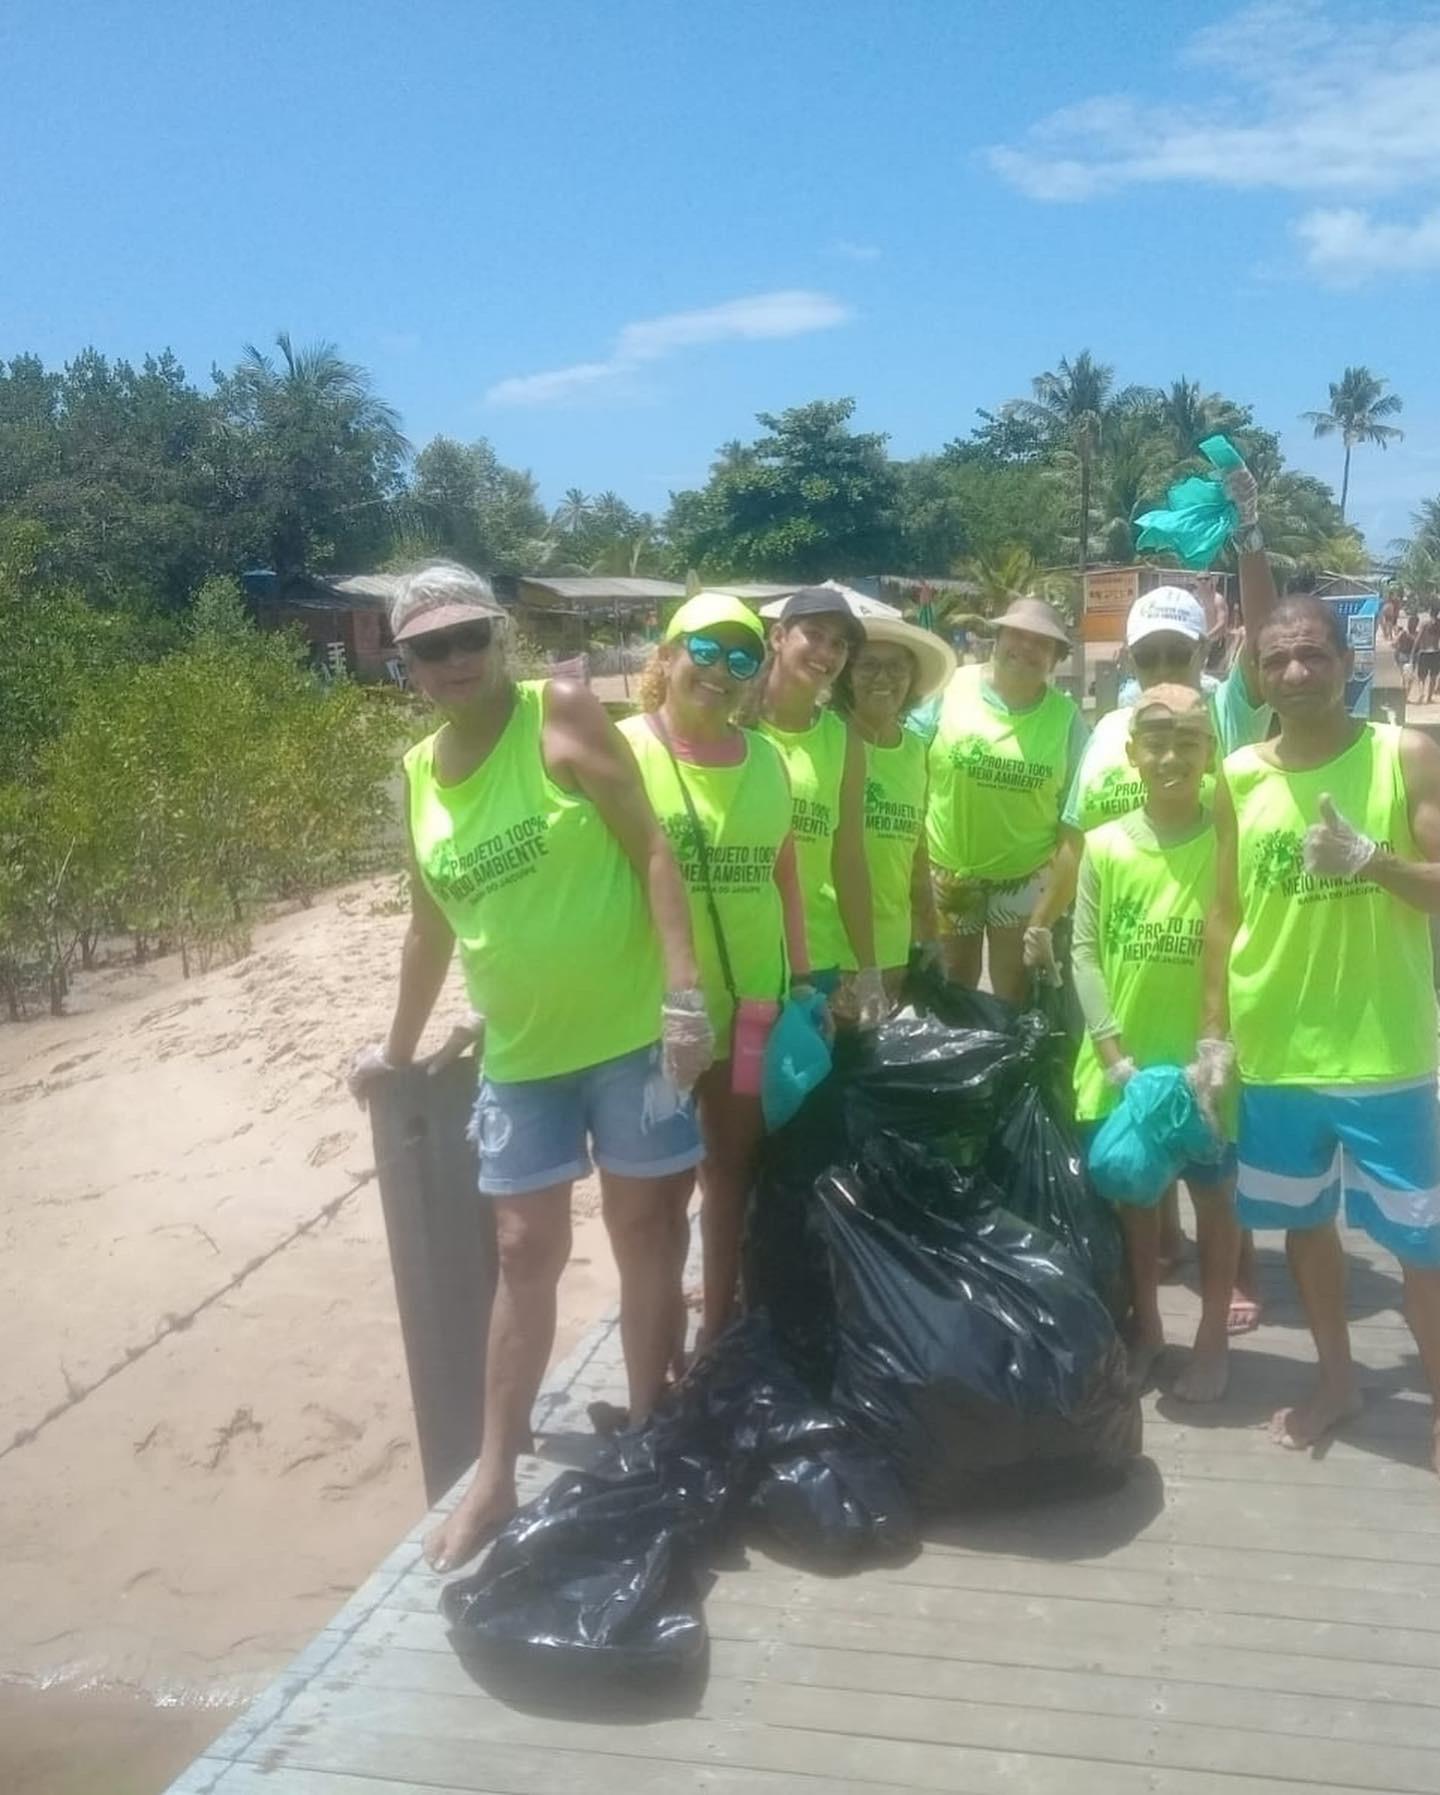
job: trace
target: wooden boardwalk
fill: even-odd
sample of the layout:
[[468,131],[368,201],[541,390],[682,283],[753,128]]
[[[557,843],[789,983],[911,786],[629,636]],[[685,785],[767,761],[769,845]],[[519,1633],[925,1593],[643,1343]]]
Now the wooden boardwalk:
[[[1440,1788],[1440,1490],[1425,1464],[1429,1414],[1412,1345],[1400,1315],[1398,1271],[1353,1238],[1351,1311],[1370,1398],[1365,1418],[1316,1456],[1285,1453],[1265,1437],[1264,1419],[1303,1388],[1309,1348],[1274,1239],[1261,1239],[1268,1323],[1239,1346],[1230,1396],[1213,1412],[1186,1411],[1163,1396],[1146,1399],[1146,1454],[1118,1494],[954,1521],[933,1529],[921,1555],[902,1567],[827,1580],[750,1550],[742,1567],[721,1571],[707,1602],[712,1670],[704,1689],[657,1712],[597,1689],[592,1712],[544,1712],[487,1694],[467,1674],[448,1642],[415,1530],[269,1690],[173,1786],[172,1795],[715,1795],[894,1795],[915,1789],[984,1795],[1293,1795],[1303,1791],[1401,1791],[1432,1795]],[[538,1423],[561,1453],[577,1446],[587,1401],[619,1390],[615,1326],[605,1322],[550,1385]],[[1171,1336],[1183,1340],[1196,1312],[1193,1295],[1176,1285],[1167,1295]],[[554,1475],[555,1459],[525,1463],[527,1494]]]

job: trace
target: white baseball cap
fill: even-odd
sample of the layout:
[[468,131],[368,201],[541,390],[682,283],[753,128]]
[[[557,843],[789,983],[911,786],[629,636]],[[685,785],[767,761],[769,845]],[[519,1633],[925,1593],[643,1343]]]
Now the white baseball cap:
[[1202,604],[1189,592],[1176,586],[1160,586],[1140,596],[1131,606],[1126,623],[1126,645],[1132,647],[1148,636],[1159,633],[1179,634],[1195,642],[1206,640],[1208,634],[1207,619]]

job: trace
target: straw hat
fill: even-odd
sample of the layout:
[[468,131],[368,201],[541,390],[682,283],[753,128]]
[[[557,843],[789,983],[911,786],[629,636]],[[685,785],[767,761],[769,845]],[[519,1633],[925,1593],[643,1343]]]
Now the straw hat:
[[952,647],[935,634],[909,622],[892,612],[887,615],[865,613],[860,616],[867,642],[892,644],[904,647],[912,656],[917,666],[917,676],[912,698],[917,702],[929,697],[946,684],[957,667],[957,657]]
[[1071,645],[1070,636],[1058,612],[1047,601],[1031,597],[1021,597],[1013,600],[1003,615],[993,621],[993,629],[1009,628],[1050,639],[1068,649]]

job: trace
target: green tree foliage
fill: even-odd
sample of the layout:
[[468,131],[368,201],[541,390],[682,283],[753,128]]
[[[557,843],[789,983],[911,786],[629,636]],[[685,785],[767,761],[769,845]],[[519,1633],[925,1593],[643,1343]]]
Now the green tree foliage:
[[853,432],[848,426],[856,404],[848,399],[815,402],[777,414],[757,414],[765,433],[741,453],[727,444],[704,490],[675,495],[666,527],[681,566],[692,566],[713,577],[729,575],[817,580],[832,572],[878,571],[894,564],[901,541],[899,518],[900,476],[886,455],[883,435]]
[[412,492],[415,507],[432,549],[485,572],[521,573],[538,569],[549,555],[548,521],[531,473],[504,465],[486,438],[466,445],[440,435],[416,456]]
[[1346,367],[1339,382],[1329,382],[1329,408],[1302,414],[1318,438],[1339,434],[1343,444],[1343,471],[1339,507],[1342,521],[1347,508],[1352,448],[1366,442],[1385,449],[1391,441],[1403,439],[1403,430],[1384,421],[1403,410],[1403,400],[1396,393],[1386,393],[1387,380],[1376,376],[1365,366]]
[[408,448],[396,412],[375,394],[366,370],[343,359],[329,342],[297,349],[283,331],[276,336],[278,359],[251,346],[230,374],[215,374],[222,449],[221,474],[245,523],[242,551],[286,578],[307,568],[351,569],[374,564],[390,541]]
[[355,869],[385,814],[384,786],[393,768],[397,718],[386,704],[345,682],[322,686],[306,671],[298,643],[250,625],[237,587],[214,580],[198,596],[186,644],[158,660],[91,666],[46,740],[26,742],[27,776],[0,784],[0,838],[7,868],[0,882],[0,978],[13,1012],[31,971],[43,971],[53,1009],[61,1004],[72,959],[86,956],[103,933],[174,942],[187,959],[244,946],[257,905],[271,896],[307,896],[322,884]]

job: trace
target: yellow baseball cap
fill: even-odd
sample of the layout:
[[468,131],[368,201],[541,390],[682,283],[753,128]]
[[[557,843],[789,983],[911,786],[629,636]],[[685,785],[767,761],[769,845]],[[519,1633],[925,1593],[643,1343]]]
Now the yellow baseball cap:
[[702,590],[684,602],[671,619],[663,637],[667,642],[723,624],[740,627],[753,634],[762,653],[766,644],[765,625],[755,612],[738,599],[726,593]]

